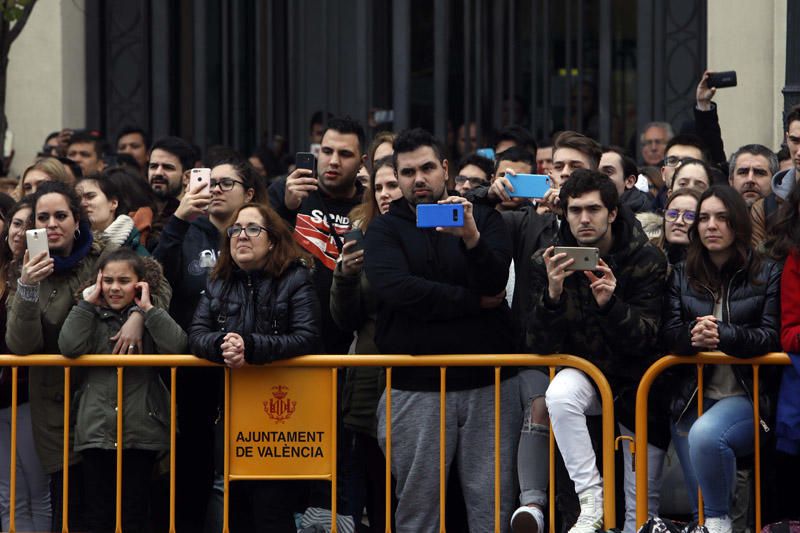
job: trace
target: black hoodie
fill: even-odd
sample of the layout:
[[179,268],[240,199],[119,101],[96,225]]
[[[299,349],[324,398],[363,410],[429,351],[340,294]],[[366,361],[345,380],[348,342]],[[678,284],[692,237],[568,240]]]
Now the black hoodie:
[[[505,288],[511,256],[511,246],[507,230],[499,213],[486,206],[474,205],[474,217],[480,236],[477,246],[468,251],[460,238],[431,229],[417,229],[415,215],[406,201],[402,198],[391,203],[390,212],[377,218],[371,223],[365,239],[365,266],[367,277],[379,301],[375,340],[381,353],[421,355],[430,354],[476,354],[507,353],[513,349],[509,308],[505,302],[493,309],[481,309],[480,296],[498,295]],[[406,390],[434,391],[439,389],[439,368],[398,368],[394,370],[393,388]],[[447,372],[447,390],[461,390],[485,386],[494,382],[492,369],[450,368]],[[504,371],[504,375],[512,375],[514,371]]]

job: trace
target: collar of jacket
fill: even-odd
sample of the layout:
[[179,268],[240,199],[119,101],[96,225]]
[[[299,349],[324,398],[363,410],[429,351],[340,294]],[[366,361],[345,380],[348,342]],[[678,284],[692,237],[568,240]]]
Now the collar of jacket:
[[412,211],[411,206],[404,197],[402,197],[392,202],[391,202],[388,214],[396,216],[403,219],[412,221],[416,224],[416,219],[415,210]]
[[53,256],[54,262],[54,273],[58,274],[64,272],[71,270],[85,258],[91,249],[93,241],[93,237],[90,225],[87,221],[83,220],[79,222],[79,230],[80,234],[74,243],[72,251],[70,255],[66,257],[57,256]]

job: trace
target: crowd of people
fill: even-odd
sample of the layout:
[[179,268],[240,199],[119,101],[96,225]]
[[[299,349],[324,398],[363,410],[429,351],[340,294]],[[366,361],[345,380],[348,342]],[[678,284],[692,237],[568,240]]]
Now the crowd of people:
[[[0,271],[4,354],[192,354],[220,366],[180,369],[177,375],[177,527],[184,532],[222,530],[223,366],[239,370],[305,354],[573,354],[597,364],[612,386],[618,434],[633,436],[636,389],[645,370],[662,355],[718,351],[743,359],[777,351],[800,352],[800,107],[785,119],[785,146],[777,153],[759,143],[741,146],[726,160],[712,92],[704,77],[698,85],[694,132],[674,134],[669,123],[650,122],[641,133],[640,167],[634,155],[571,130],[537,142],[524,128],[509,126],[498,132],[490,152],[462,148],[456,161],[445,144],[421,128],[378,133],[368,142],[361,124],[348,117],[318,116],[310,126],[319,148],[315,168],[293,165],[263,146],[249,158],[226,146],[198,149],[177,136],[152,141],[141,128],[125,128],[110,148],[98,132],[62,130],[47,138],[41,154],[17,179],[5,178],[0,203]],[[444,444],[448,483],[447,525],[451,530],[494,531],[494,479],[499,478],[502,531],[544,533],[546,525],[551,427],[558,450],[557,521],[564,532],[592,533],[603,528],[604,498],[596,423],[601,408],[599,392],[584,372],[564,367],[550,381],[546,368],[502,368],[501,417],[495,422],[494,369],[456,366],[446,371],[445,443],[440,443],[440,369],[409,366],[393,369],[391,421],[387,420],[384,369],[352,366],[340,376],[338,530],[418,532],[439,531],[439,449]],[[115,530],[116,415],[124,420],[122,530],[164,531],[167,517],[170,392],[159,369],[140,367],[125,370],[123,412],[117,411],[117,374],[108,367],[73,368],[70,384],[68,521],[71,530],[102,532]],[[671,442],[677,452],[695,519],[699,486],[708,533],[748,531],[751,486],[738,480],[754,451],[753,372],[749,366],[707,367],[701,395],[705,413],[697,417],[698,381],[694,368],[668,373],[656,382],[648,417],[649,514],[658,517],[665,456]],[[61,531],[63,502],[64,373],[61,367],[19,368],[15,527],[20,531]],[[781,505],[800,461],[800,374],[792,366],[760,369],[762,456],[776,467],[763,490],[767,518],[784,518],[793,507]],[[296,532],[310,509],[331,509],[328,482],[252,481],[231,486],[233,531]],[[8,367],[0,375],[0,515],[3,530],[9,526],[11,374]],[[420,228],[418,206],[439,203],[463,210],[463,224]],[[636,531],[633,457],[623,446],[624,533]],[[523,174],[546,174],[550,188],[539,198],[516,197],[513,184]],[[392,524],[385,524],[387,423],[391,422]],[[48,250],[28,249],[27,230],[43,229]],[[201,188],[187,185],[192,168],[209,168],[210,180]],[[495,472],[494,423],[500,424],[500,470]],[[579,266],[575,249],[598,254],[590,266]]]

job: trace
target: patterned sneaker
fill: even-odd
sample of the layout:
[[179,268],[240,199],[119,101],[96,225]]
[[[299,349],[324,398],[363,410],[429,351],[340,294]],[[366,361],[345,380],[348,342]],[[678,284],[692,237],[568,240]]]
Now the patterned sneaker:
[[597,495],[593,492],[588,490],[579,495],[580,507],[581,511],[576,523],[569,531],[569,533],[594,533],[603,527],[603,502],[601,493]]
[[544,533],[544,517],[541,509],[535,506],[521,506],[513,513],[510,524],[513,533]]

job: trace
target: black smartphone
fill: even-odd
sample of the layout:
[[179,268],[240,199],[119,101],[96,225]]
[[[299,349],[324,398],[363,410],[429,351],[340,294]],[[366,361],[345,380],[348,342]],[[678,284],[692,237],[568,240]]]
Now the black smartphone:
[[349,249],[350,253],[363,249],[363,241],[364,235],[361,229],[356,228],[344,234],[344,239],[345,243],[354,241],[357,243]]
[[316,173],[316,159],[313,153],[309,152],[297,152],[295,158],[296,169],[306,169],[312,171],[312,177],[315,177]]
[[737,76],[736,71],[726,71],[722,72],[718,72],[710,73],[707,79],[707,86],[710,88],[724,88],[737,86]]

